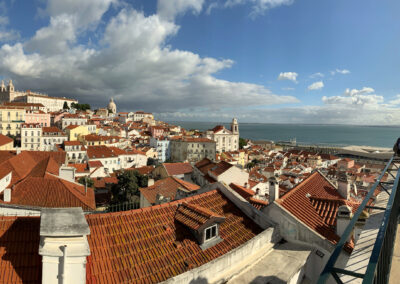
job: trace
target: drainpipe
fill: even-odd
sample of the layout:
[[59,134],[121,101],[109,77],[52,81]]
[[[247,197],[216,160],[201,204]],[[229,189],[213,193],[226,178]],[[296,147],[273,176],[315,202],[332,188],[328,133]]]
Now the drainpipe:
[[63,248],[63,255],[62,259],[63,263],[62,269],[63,269],[61,277],[62,278],[61,281],[62,284],[67,283],[66,280],[66,268],[67,264],[66,266],[67,252],[67,245],[64,245]]

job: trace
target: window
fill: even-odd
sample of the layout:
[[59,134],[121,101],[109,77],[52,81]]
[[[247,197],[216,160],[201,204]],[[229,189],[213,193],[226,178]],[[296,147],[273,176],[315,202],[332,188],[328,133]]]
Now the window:
[[217,233],[217,225],[214,225],[206,229],[205,230],[205,241],[209,240],[215,237],[216,237]]

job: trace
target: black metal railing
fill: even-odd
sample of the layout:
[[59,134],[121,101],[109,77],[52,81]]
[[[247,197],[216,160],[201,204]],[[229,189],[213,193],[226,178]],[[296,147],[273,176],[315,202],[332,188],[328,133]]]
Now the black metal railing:
[[134,202],[135,203],[123,202],[125,203],[114,204],[103,206],[99,208],[99,210],[94,211],[90,212],[91,214],[104,213],[116,212],[125,211],[136,209],[139,209],[140,207],[140,203]]
[[[338,275],[347,275],[363,279],[363,283],[388,283],[392,256],[397,226],[397,220],[399,212],[400,200],[399,186],[400,170],[397,164],[400,164],[400,157],[393,156],[387,164],[377,180],[371,188],[346,228],[340,240],[337,244],[318,280],[317,284],[325,284],[331,276],[335,279],[337,283],[343,283]],[[335,267],[336,262],[346,242],[349,238],[363,210],[370,209],[384,210],[384,216],[381,222],[377,236],[365,274]],[[385,208],[371,206],[367,206],[368,202],[373,195],[379,185],[389,196],[388,202]],[[386,173],[394,179],[394,182],[383,182],[382,179]],[[393,185],[390,191],[389,187]]]

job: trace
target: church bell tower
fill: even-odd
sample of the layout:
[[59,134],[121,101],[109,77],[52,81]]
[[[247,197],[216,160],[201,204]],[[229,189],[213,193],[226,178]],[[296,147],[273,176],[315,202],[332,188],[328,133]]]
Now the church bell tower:
[[238,123],[236,118],[233,118],[232,121],[231,126],[231,130],[233,134],[239,134],[239,128]]

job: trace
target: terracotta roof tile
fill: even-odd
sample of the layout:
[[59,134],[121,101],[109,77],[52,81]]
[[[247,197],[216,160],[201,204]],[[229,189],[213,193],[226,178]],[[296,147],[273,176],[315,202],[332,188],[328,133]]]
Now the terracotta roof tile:
[[190,163],[165,163],[161,164],[163,165],[167,172],[169,176],[179,175],[193,172],[193,169]]
[[188,227],[194,230],[197,230],[208,222],[213,219],[217,219],[220,221],[224,220],[225,218],[206,208],[197,205],[186,203],[188,202],[184,202],[179,205],[175,215],[175,219],[179,222]]
[[[87,262],[87,283],[110,283],[114,282],[147,283],[157,283],[200,266],[213,260],[240,246],[251,239],[262,231],[257,225],[248,218],[218,190],[214,190],[202,194],[165,204],[142,209],[115,213],[86,215],[91,233],[88,237],[91,253]],[[184,202],[204,208],[226,218],[219,228],[219,234],[223,241],[208,249],[202,250],[190,230],[180,223],[175,221],[175,215],[179,205]]]
[[42,273],[42,257],[38,254],[40,237],[40,217],[8,217],[0,216],[0,283],[41,283]]
[[[313,230],[326,238],[334,244],[338,242],[340,238],[335,232],[331,225],[333,221],[331,219],[330,213],[329,209],[318,209],[317,199],[322,199],[329,200],[329,202],[325,201],[325,205],[332,205],[336,199],[336,202],[346,202],[336,189],[323,175],[316,171],[309,177],[294,188],[292,190],[276,201],[279,204],[304,223]],[[345,248],[351,252],[352,248],[348,242]],[[313,207],[313,202],[310,198],[312,196],[314,200],[314,204],[317,208]]]
[[151,204],[156,204],[156,197],[158,193],[174,201],[178,189],[182,189],[186,190],[190,192],[200,189],[198,185],[190,183],[174,177],[168,177],[161,180],[156,181],[152,186],[144,188],[139,189],[141,193]]
[[7,136],[0,134],[0,146],[2,146],[13,142],[14,140],[11,138]]

